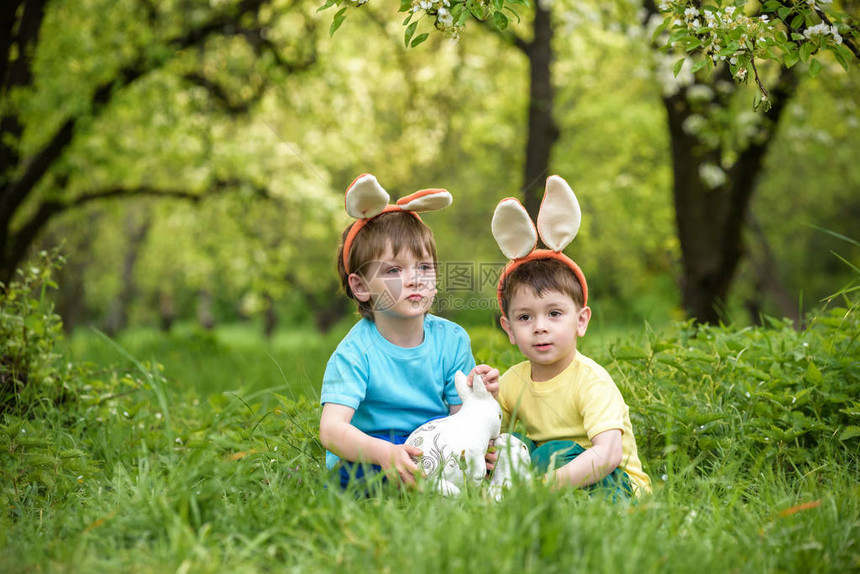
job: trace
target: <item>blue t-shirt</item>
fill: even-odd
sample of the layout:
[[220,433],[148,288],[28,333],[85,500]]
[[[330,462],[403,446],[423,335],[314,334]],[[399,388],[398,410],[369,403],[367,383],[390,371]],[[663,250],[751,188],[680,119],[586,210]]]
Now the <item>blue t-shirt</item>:
[[[328,361],[321,390],[321,404],[334,403],[356,409],[351,424],[366,433],[410,433],[428,420],[449,414],[448,406],[461,404],[454,382],[454,375],[458,370],[468,374],[475,365],[468,334],[463,328],[450,321],[428,314],[424,321],[424,341],[416,347],[406,348],[395,345],[382,336],[373,322],[367,319],[360,320],[340,343]],[[329,469],[339,460],[333,453],[326,452],[326,464]]]

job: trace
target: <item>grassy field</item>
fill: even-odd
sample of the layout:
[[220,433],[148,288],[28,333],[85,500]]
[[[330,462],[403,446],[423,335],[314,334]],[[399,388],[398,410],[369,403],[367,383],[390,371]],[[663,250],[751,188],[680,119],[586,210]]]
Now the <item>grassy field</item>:
[[[317,436],[319,383],[326,360],[343,332],[324,337],[312,332],[285,332],[266,342],[247,326],[224,327],[212,333],[180,328],[168,336],[152,331],[127,332],[113,342],[93,332],[80,332],[58,347],[61,378],[72,388],[62,401],[36,401],[20,415],[4,414],[0,431],[3,511],[0,515],[0,572],[328,572],[337,570],[395,572],[843,572],[860,570],[860,469],[858,464],[860,348],[857,314],[835,310],[800,334],[777,322],[760,329],[695,329],[682,324],[655,331],[644,325],[621,331],[589,333],[583,351],[609,366],[630,405],[644,463],[654,482],[655,493],[634,503],[612,503],[576,492],[552,493],[541,485],[522,485],[498,504],[473,491],[458,499],[389,490],[367,499],[329,485]],[[505,367],[520,359],[495,328],[471,328],[476,359]]]

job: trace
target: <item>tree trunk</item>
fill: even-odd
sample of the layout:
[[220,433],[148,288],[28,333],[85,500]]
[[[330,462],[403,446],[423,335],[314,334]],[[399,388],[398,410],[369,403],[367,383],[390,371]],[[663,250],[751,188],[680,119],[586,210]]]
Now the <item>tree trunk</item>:
[[134,276],[135,267],[142,247],[152,223],[152,215],[148,210],[142,213],[130,209],[126,215],[125,222],[125,227],[128,244],[123,263],[120,292],[112,303],[109,310],[105,328],[107,334],[114,335],[125,329],[128,325],[129,309],[137,293],[137,287]]
[[266,303],[264,315],[264,335],[266,339],[270,339],[277,327],[278,319],[275,307],[275,302],[272,296],[268,292],[263,296]]
[[552,148],[559,136],[559,129],[553,117],[554,87],[552,83],[551,67],[553,59],[552,40],[553,34],[551,11],[540,2],[535,2],[535,8],[533,40],[527,44],[521,45],[528,58],[530,71],[530,81],[527,146],[523,193],[525,207],[533,219],[536,218],[542,199],[545,182],[549,170]]
[[[784,70],[772,91],[773,105],[763,116],[758,132],[746,147],[735,151],[736,161],[727,166],[722,146],[709,146],[690,131],[687,121],[696,111],[695,106],[688,101],[686,89],[664,99],[670,135],[673,165],[673,192],[677,230],[682,260],[682,275],[680,281],[682,304],[687,315],[703,323],[715,323],[725,318],[723,309],[738,266],[744,255],[743,232],[748,208],[762,168],[766,152],[773,138],[783,110],[796,89],[797,79],[792,70]],[[703,178],[703,169],[709,165],[722,167],[726,181],[711,188]],[[715,73],[707,80],[714,95],[713,105],[724,107],[727,103],[717,100],[718,91],[712,86],[721,78]]]
[[166,333],[170,331],[176,318],[175,305],[172,290],[166,287],[162,287],[158,289],[159,305],[160,330]]
[[197,316],[200,326],[207,330],[212,330],[215,326],[215,320],[212,311],[212,300],[213,298],[211,292],[205,289],[201,289],[198,293],[197,310]]
[[708,150],[700,140],[683,129],[685,122],[693,113],[686,99],[686,92],[682,91],[677,95],[663,99],[667,110],[673,165],[673,192],[676,226],[681,248],[682,272],[680,283],[683,306],[688,315],[706,323],[716,323],[720,318],[720,305],[724,299],[742,251],[740,235],[727,236],[723,233],[729,198],[729,182],[716,189],[708,189],[700,176],[700,166],[709,161],[719,166],[719,150]]
[[791,320],[796,329],[803,328],[801,311],[797,300],[783,286],[777,265],[777,261],[769,242],[757,218],[750,211],[747,224],[752,236],[749,252],[749,259],[755,278],[755,294],[745,303],[750,312],[752,321],[756,324],[761,324],[761,317],[764,311],[762,302],[765,296],[770,296],[782,316]]

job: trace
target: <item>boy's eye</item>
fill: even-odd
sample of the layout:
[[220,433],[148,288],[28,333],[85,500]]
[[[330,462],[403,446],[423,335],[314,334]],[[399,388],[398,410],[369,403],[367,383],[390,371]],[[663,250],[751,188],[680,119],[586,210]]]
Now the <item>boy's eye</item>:
[[435,269],[432,265],[425,263],[421,264],[419,264],[418,269],[420,272],[425,273],[429,273],[431,272]]
[[521,314],[517,316],[517,320],[523,322],[523,321],[527,321],[530,319],[530,315],[526,314]]
[[392,275],[400,272],[400,268],[398,267],[390,267],[390,268],[386,270],[386,274]]
[[558,318],[559,317],[563,314],[561,311],[557,310],[553,310],[549,312],[550,317]]

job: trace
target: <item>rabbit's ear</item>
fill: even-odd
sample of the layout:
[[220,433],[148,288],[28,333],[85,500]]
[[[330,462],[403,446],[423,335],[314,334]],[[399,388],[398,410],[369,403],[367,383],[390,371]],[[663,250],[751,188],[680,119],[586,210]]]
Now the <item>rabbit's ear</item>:
[[348,214],[357,219],[364,219],[372,217],[381,213],[388,203],[390,198],[388,193],[383,189],[373,174],[364,174],[355,179],[345,192],[345,208]]
[[473,381],[472,388],[475,395],[479,397],[492,396],[487,390],[481,376],[475,373],[473,377]]
[[464,403],[471,398],[472,394],[472,389],[468,385],[467,380],[467,376],[458,370],[455,374],[455,387],[460,397]]
[[581,222],[581,210],[577,199],[571,188],[563,178],[554,175],[547,179],[546,189],[537,220],[537,229],[544,244],[555,252],[561,252],[577,235]]
[[416,192],[400,199],[396,203],[401,209],[415,212],[423,212],[440,210],[446,208],[452,203],[452,197],[449,191],[442,189],[424,189]]
[[525,257],[534,249],[537,243],[537,233],[528,213],[519,201],[514,198],[507,198],[500,201],[495,210],[492,221],[492,233],[504,255],[510,259]]

